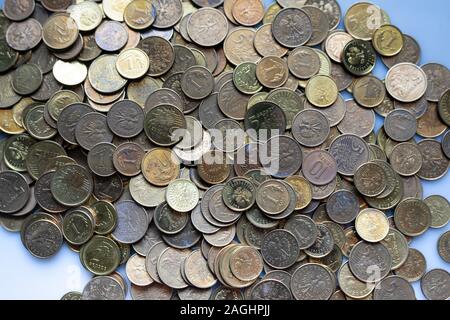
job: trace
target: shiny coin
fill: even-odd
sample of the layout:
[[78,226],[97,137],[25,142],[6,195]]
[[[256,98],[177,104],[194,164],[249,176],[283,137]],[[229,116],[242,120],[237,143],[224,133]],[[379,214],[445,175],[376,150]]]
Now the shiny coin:
[[124,19],[128,26],[134,29],[138,30],[142,30],[146,29],[152,25],[155,20],[156,16],[156,11],[151,1],[147,0],[136,0],[129,3],[126,7],[124,11]]
[[128,278],[132,284],[139,286],[147,286],[152,284],[153,280],[147,272],[145,268],[145,257],[135,254],[130,257],[126,264],[126,273]]
[[117,70],[116,65],[118,57],[115,55],[102,55],[93,62],[90,67],[88,75],[90,83],[92,84],[93,88],[101,93],[106,93],[106,94],[115,92],[123,88],[126,84],[126,80],[120,76]]
[[373,76],[366,76],[356,80],[353,85],[352,91],[356,101],[363,107],[371,108],[379,106],[385,99],[386,91],[385,86],[382,81],[377,78]]
[[343,64],[346,70],[352,74],[356,76],[363,76],[368,74],[374,69],[376,62],[376,54],[371,44],[368,42],[361,40],[352,40],[344,47],[343,54]]
[[[310,184],[305,178],[297,176],[290,176],[285,179],[285,181],[291,185],[294,189],[296,193],[297,197],[297,202],[295,210],[300,210],[305,208],[311,203],[312,199],[312,188]],[[263,182],[267,179],[264,179],[264,180],[260,182]]]
[[[385,82],[387,90],[393,98],[402,102],[412,102],[421,98],[427,90],[427,75],[421,68],[414,64],[410,63],[401,63],[392,67],[387,73]],[[412,76],[414,77],[415,81],[406,81]]]
[[369,284],[359,280],[354,276],[349,267],[348,261],[341,266],[339,270],[337,279],[341,289],[345,294],[345,295],[355,299],[362,299],[370,295],[373,290],[375,286],[374,284]]
[[169,206],[175,210],[179,212],[188,212],[194,209],[198,202],[199,197],[199,193],[196,185],[189,180],[179,179],[170,183],[167,188],[166,193],[166,200]]
[[103,235],[111,233],[115,229],[117,222],[117,215],[116,211],[114,207],[111,203],[104,201],[100,201],[93,203],[90,207],[93,211],[95,223],[94,231],[96,234]]
[[257,64],[250,62],[244,62],[236,67],[233,73],[233,81],[235,85],[238,90],[245,94],[254,94],[261,90],[262,90],[262,86],[259,82],[256,75]]
[[172,288],[181,289],[185,288],[189,285],[183,279],[182,274],[181,267],[185,259],[189,256],[190,252],[189,250],[182,250],[171,248],[166,248],[160,255],[157,261],[157,268],[159,276],[162,282]]
[[61,83],[68,86],[75,86],[80,84],[84,82],[87,76],[88,72],[87,67],[83,64],[79,62],[75,61],[69,62],[65,62],[59,59],[55,64],[53,68],[53,74],[56,80]]
[[255,63],[259,61],[261,57],[259,56],[254,47],[254,40],[256,32],[252,29],[248,28],[235,28],[229,33],[224,42],[224,53],[228,61],[234,65],[238,65],[243,62],[253,62]]
[[[112,239],[102,236],[94,236],[88,243],[83,246],[83,249],[80,253],[80,257],[86,269],[94,274],[99,275],[107,275],[114,271],[119,265],[120,261],[120,250],[117,244]],[[98,257],[103,257],[103,255],[107,255],[103,259]]]
[[58,13],[51,16],[46,22],[43,27],[43,33],[42,37],[45,44],[49,47],[55,50],[62,50],[68,48],[76,42],[79,36],[79,32],[78,27],[75,20],[67,14],[62,13]]
[[322,75],[319,75],[314,77],[309,80],[305,92],[306,96],[309,102],[315,106],[320,107],[328,107],[335,103],[337,99],[338,95],[338,91],[337,86],[333,79],[330,77]]
[[183,267],[186,278],[190,284],[197,288],[205,289],[210,288],[216,284],[217,280],[210,270],[208,266],[207,261],[202,255],[200,250],[195,250],[185,259]]
[[345,32],[336,30],[335,32],[330,33],[325,42],[325,50],[329,57],[334,61],[338,63],[342,63],[343,50],[347,43],[354,39],[352,36]]
[[378,210],[374,209],[363,209],[358,215],[355,222],[355,227],[358,234],[363,240],[370,242],[379,242],[386,238],[389,232],[389,223],[384,213]]
[[268,56],[263,58],[258,62],[256,70],[256,76],[260,83],[264,86],[268,88],[276,88],[280,87],[288,80],[289,72],[288,67],[286,63],[282,58],[272,56]]
[[127,79],[136,79],[140,78],[146,74],[149,68],[150,63],[147,54],[143,51],[139,49],[135,48],[130,48],[122,51],[118,57],[116,62],[116,66],[118,71],[121,76]]
[[373,35],[372,42],[376,51],[383,56],[394,56],[398,54],[403,48],[404,44],[403,35],[401,31],[395,26],[386,24],[387,25],[383,25],[376,30]]
[[153,184],[157,186],[167,186],[170,182],[174,180],[178,177],[179,170],[179,162],[175,155],[168,149],[159,148],[155,148],[148,152],[144,158],[142,162],[142,170],[143,174],[148,181]]
[[87,210],[75,209],[66,213],[64,217],[62,231],[65,239],[72,244],[77,245],[81,245],[87,242],[94,234],[94,216]]

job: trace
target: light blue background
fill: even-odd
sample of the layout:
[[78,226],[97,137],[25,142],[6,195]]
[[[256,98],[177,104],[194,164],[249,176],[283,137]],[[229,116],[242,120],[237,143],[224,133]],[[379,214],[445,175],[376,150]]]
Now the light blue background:
[[[61,251],[54,257],[48,260],[39,260],[31,256],[24,248],[21,243],[19,234],[9,233],[0,227],[0,299],[58,299],[65,293],[72,290],[80,291],[91,276],[80,264],[78,254],[74,253],[65,245]],[[421,64],[432,62],[438,62],[450,67],[450,44],[448,40],[450,31],[450,20],[448,16],[450,9],[450,1],[446,0],[377,0],[372,2],[379,5],[389,13],[393,24],[399,27],[403,32],[416,38],[422,47],[422,57]],[[428,270],[436,268],[450,269],[450,265],[445,263],[439,256],[437,252],[437,242],[440,235],[447,230],[450,230],[450,224],[444,228],[436,230],[430,229],[425,235],[413,240],[412,247],[419,249],[425,255],[427,260]],[[424,197],[434,194],[440,194],[450,199],[450,174],[436,182],[424,182]],[[350,0],[339,0],[343,14],[356,1]],[[375,73],[379,78],[383,79],[387,70],[379,61]],[[416,282],[414,286],[418,299],[425,299],[420,289],[420,283]],[[383,121],[378,118],[377,130]],[[266,4],[271,4],[272,0],[265,0]],[[119,271],[124,274],[123,266]],[[4,0],[0,0],[2,6]]]

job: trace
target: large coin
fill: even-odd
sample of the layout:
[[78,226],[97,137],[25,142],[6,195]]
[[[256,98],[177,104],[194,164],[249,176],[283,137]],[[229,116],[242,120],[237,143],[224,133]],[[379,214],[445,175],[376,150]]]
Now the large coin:
[[[427,90],[427,75],[421,68],[414,64],[410,63],[401,63],[392,67],[387,73],[385,83],[386,83],[386,87],[389,93],[393,98],[402,102],[412,102],[421,98]],[[414,81],[408,80],[413,78]]]
[[[312,263],[308,263],[300,267],[293,273],[290,287],[294,298],[298,300],[328,300],[335,291],[336,283],[335,276],[325,267],[321,265]],[[317,283],[317,285],[313,287],[312,283]]]
[[311,39],[313,32],[313,27],[310,18],[303,10],[296,8],[285,8],[278,12],[272,23],[272,32],[275,39],[282,45],[289,48],[294,48],[306,44]]
[[[349,265],[352,272],[359,280],[368,283],[374,283],[379,281],[385,277],[390,272],[392,265],[392,259],[389,252],[386,247],[379,243],[373,244],[361,241],[353,247],[349,257]],[[375,273],[374,270],[378,270]]]

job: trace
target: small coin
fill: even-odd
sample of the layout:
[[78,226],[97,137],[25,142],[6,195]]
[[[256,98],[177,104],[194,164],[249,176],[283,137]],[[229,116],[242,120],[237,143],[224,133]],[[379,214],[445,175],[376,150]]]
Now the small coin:
[[271,138],[260,150],[260,159],[266,172],[276,178],[285,178],[292,175],[299,171],[302,164],[302,160],[303,156],[301,148],[297,141],[290,137],[285,135],[281,136],[276,136]]
[[337,223],[342,224],[350,223],[355,219],[359,212],[359,204],[358,200],[355,195],[351,192],[346,190],[338,190],[330,196],[326,205],[328,215],[331,219]]
[[141,171],[141,166],[142,160],[145,156],[145,152],[143,148],[139,144],[131,142],[126,142],[121,144],[114,150],[113,157],[113,164],[115,169],[121,174],[127,176],[134,176],[138,175]]
[[294,118],[292,122],[292,133],[295,139],[302,145],[308,147],[315,147],[320,145],[325,142],[330,132],[330,125],[328,120],[324,114],[320,111],[312,109],[308,109],[299,112]]
[[146,154],[142,162],[142,171],[145,178],[151,183],[157,186],[167,186],[171,181],[175,180],[178,176],[180,168],[179,167],[180,165],[178,160],[175,155],[171,150],[162,148],[154,148]]
[[99,113],[93,112],[85,115],[80,118],[76,126],[75,133],[75,137],[77,141],[80,146],[87,150],[91,150],[95,145],[99,143],[106,142],[111,143],[113,139],[114,134],[109,128],[107,122],[107,117]]
[[13,49],[19,51],[25,51],[30,50],[36,47],[39,43],[43,37],[43,32],[41,24],[36,20],[31,18],[24,21],[11,23],[8,28],[5,36],[7,44]]
[[450,86],[450,82],[449,78],[450,72],[448,68],[440,64],[434,63],[429,63],[422,66],[422,69],[426,75],[426,78],[428,82],[426,93],[426,97],[428,101],[434,102],[438,102],[440,98],[444,93]]
[[158,36],[154,36],[143,39],[140,43],[138,47],[144,51],[148,56],[150,61],[149,62],[150,68],[149,66],[148,75],[151,76],[159,76],[166,73],[173,65],[175,60],[175,56],[174,49],[170,42],[165,39]]
[[392,270],[396,270],[404,264],[408,256],[408,241],[402,233],[396,229],[390,227],[389,232],[385,238],[381,242],[388,250],[390,252],[392,259]]
[[319,186],[324,186],[330,183],[335,180],[337,172],[337,167],[336,162],[332,156],[326,151],[322,150],[318,150],[310,153],[304,159],[302,172],[306,179],[314,185]]
[[51,16],[46,22],[43,27],[42,37],[45,44],[52,49],[57,50],[61,50],[66,49],[73,45],[77,40],[79,36],[79,30],[76,21],[67,14],[63,13],[58,13]]
[[353,176],[359,166],[367,162],[369,158],[369,149],[365,141],[359,137],[355,135],[343,134],[335,139],[331,144],[329,150],[330,153],[336,161],[338,170],[338,173],[348,176]]
[[256,50],[262,57],[271,56],[283,57],[289,50],[280,45],[274,38],[272,32],[272,24],[266,23],[260,27],[257,31],[255,35],[254,42],[254,46]]
[[309,16],[312,26],[313,31],[310,39],[306,45],[310,46],[314,46],[319,44],[323,42],[326,38],[328,34],[329,28],[329,23],[328,18],[324,11],[319,8],[315,6],[310,5],[306,5],[301,8]]
[[207,261],[202,255],[201,250],[195,250],[185,259],[183,268],[186,279],[192,285],[197,288],[204,289],[210,288],[216,284],[217,280],[208,267]]
[[302,215],[294,215],[288,219],[286,223],[283,228],[289,231],[296,237],[300,249],[302,250],[307,249],[313,245],[316,241],[319,232],[314,221],[310,218],[306,216]]
[[[362,241],[353,247],[349,257],[349,263],[350,269],[356,278],[366,283],[375,283],[387,276],[391,269],[392,265],[392,259],[389,252],[386,247],[379,243],[369,243]],[[373,273],[374,268],[377,268],[377,272]]]
[[150,64],[149,58],[145,52],[140,49],[136,48],[130,48],[121,52],[118,57],[116,63],[117,70],[121,76],[127,79],[138,79],[144,76],[147,72],[149,68]]
[[30,188],[27,182],[24,177],[20,174],[16,172],[12,171],[4,171],[0,173],[0,179],[2,182],[1,186],[0,209],[0,213],[6,213],[11,214],[17,212],[23,208],[26,204],[30,195]]
[[227,35],[229,26],[226,18],[223,13],[216,9],[212,8],[202,8],[192,13],[188,19],[187,26],[187,32],[191,40],[197,44],[206,47],[216,46],[224,41]]
[[155,225],[158,229],[160,231],[165,234],[176,234],[183,230],[187,224],[189,219],[187,214],[180,213],[170,208],[166,203],[161,203],[155,210],[155,214],[154,219]]
[[[311,263],[307,263],[300,267],[293,273],[290,287],[293,295],[296,300],[328,300],[334,292],[336,288],[336,280],[334,275],[325,267],[319,264]],[[320,285],[306,291],[302,289],[307,286],[315,279],[321,279]]]
[[447,126],[450,126],[450,89],[449,89],[440,97],[438,108],[439,114],[441,118]]
[[102,55],[93,61],[89,69],[88,77],[91,84],[93,88],[101,93],[110,94],[118,91],[124,87],[126,83],[125,79],[121,77],[117,70],[116,65],[118,57],[115,55]]
[[[111,239],[107,237],[101,236],[94,236],[88,243],[84,245],[82,251],[80,252],[81,258],[86,269],[94,274],[99,275],[107,275],[114,271],[118,267],[120,262],[120,258],[121,254],[118,245]],[[106,254],[107,258],[105,259],[99,258]]]
[[[364,2],[360,2],[362,3],[357,3],[350,7],[346,13],[344,21],[346,30],[354,37],[358,39],[367,40],[365,41],[371,40],[374,32],[382,25],[390,23],[390,19],[386,12],[376,5],[370,3]],[[380,18],[374,22],[370,22],[374,13]]]
[[25,19],[32,15],[33,12],[35,8],[35,2],[31,0],[26,0],[21,2],[20,5],[15,2],[16,1],[6,0],[4,4],[3,13],[8,19],[15,21],[20,21]]
[[[311,203],[312,199],[312,189],[311,185],[305,178],[298,176],[290,176],[284,180],[291,185],[294,189],[296,193],[297,197],[297,202],[295,210],[300,210],[305,208]],[[265,179],[260,182],[265,182],[266,178]]]
[[309,102],[315,106],[323,108],[328,107],[335,103],[338,97],[338,89],[336,84],[332,78],[328,76],[322,75],[317,75],[309,80],[305,92],[306,96]]
[[[427,75],[423,69],[412,63],[401,63],[392,67],[387,73],[385,82],[387,90],[392,97],[397,100],[403,102],[412,102],[421,98],[427,90]],[[405,79],[410,77],[413,76],[416,80],[413,82],[405,81]]]
[[256,76],[260,83],[264,86],[271,89],[280,87],[288,80],[289,72],[287,64],[283,59],[278,57],[272,56],[268,56],[263,58],[257,63],[256,72]]
[[434,269],[429,271],[422,277],[421,282],[421,288],[423,293],[428,300],[447,300],[450,296],[450,274],[446,270],[440,269]]
[[207,68],[200,66],[193,66],[186,70],[182,77],[181,83],[181,87],[183,91],[189,98],[199,100],[205,98],[211,94],[213,90],[214,82],[213,77],[211,73]]
[[373,76],[366,76],[356,80],[353,85],[353,89],[352,89],[355,100],[362,106],[368,108],[373,108],[379,106],[384,100],[386,95],[386,91],[385,86],[383,82],[377,78]]
[[117,222],[117,215],[116,211],[114,207],[111,203],[104,201],[97,201],[90,206],[93,212],[94,216],[95,223],[94,230],[95,234],[104,235],[111,233],[115,229]]
[[401,31],[395,26],[386,24],[379,27],[373,34],[372,42],[376,51],[381,55],[390,57],[395,56],[403,49],[404,44],[403,35]]
[[121,201],[114,204],[117,214],[117,225],[113,233],[112,232],[112,237],[121,243],[126,244],[131,244],[137,242],[144,237],[148,227],[148,217],[146,211],[142,207],[138,205],[133,201]]
[[169,146],[178,143],[184,135],[184,131],[186,128],[186,120],[182,112],[176,107],[172,105],[165,104],[156,106],[147,112],[144,121],[144,129],[147,136],[152,142],[161,146]]
[[115,145],[105,142],[101,142],[92,147],[93,148],[89,151],[87,159],[90,170],[97,175],[105,177],[111,176],[115,174],[116,170],[113,164],[113,155],[116,149]]
[[392,151],[389,158],[391,163],[392,168],[399,174],[403,176],[412,176],[419,172],[422,166],[423,162],[423,158],[419,148],[415,144],[406,142],[407,143],[401,143],[395,146]]
[[325,50],[329,57],[334,61],[338,63],[342,62],[343,51],[345,46],[354,38],[347,33],[343,31],[336,30],[336,31],[329,34],[325,42]]
[[299,255],[299,246],[296,237],[290,232],[286,230],[277,229],[270,232],[265,235],[261,244],[261,254],[265,262],[274,268],[279,269],[285,269],[289,267],[294,264],[297,260]]
[[375,287],[375,284],[366,283],[360,280],[354,276],[349,267],[349,263],[347,262],[340,267],[338,274],[338,283],[341,289],[345,294],[345,295],[354,299],[362,299],[370,295]]
[[414,282],[420,280],[426,272],[426,266],[427,266],[425,258],[421,252],[417,250],[412,248],[408,248],[408,254],[406,259],[402,266],[395,270],[395,274],[402,277],[411,282]]
[[264,7],[262,2],[258,0],[236,0],[233,5],[232,14],[237,23],[244,26],[253,26],[261,22],[264,16]]
[[153,280],[147,272],[145,268],[145,264],[146,258],[137,254],[135,254],[129,258],[126,264],[126,273],[128,278],[132,284],[143,287],[153,284]]
[[62,226],[62,231],[65,239],[70,243],[76,245],[81,245],[87,242],[94,234],[94,218],[89,210],[73,209],[65,214]]
[[268,180],[262,183],[261,183],[256,192],[256,202],[259,208],[266,213],[270,215],[275,215],[280,213],[284,211],[289,205],[289,195],[288,190],[285,184],[280,181],[276,180]]
[[[178,23],[181,19],[183,15],[183,8],[181,0],[177,0],[168,2],[161,0],[157,0],[152,2],[156,10],[156,18],[153,24],[154,27],[162,29],[171,27]],[[158,14],[163,12],[166,14]]]
[[376,62],[376,54],[372,46],[369,42],[362,40],[355,39],[347,43],[343,50],[343,64],[346,70],[352,74],[356,76],[363,76],[368,74],[374,69]]
[[379,196],[386,189],[387,185],[387,177],[383,167],[382,167],[376,163],[369,162],[360,166],[357,170],[355,174],[354,179],[355,186],[360,193],[366,196],[373,197]]
[[418,146],[422,154],[423,160],[423,164],[421,169],[418,173],[419,177],[426,180],[437,180],[444,176],[448,172],[449,161],[443,153],[441,146],[438,141],[426,139],[419,142]]
[[137,103],[130,100],[122,100],[113,104],[107,115],[107,123],[110,130],[116,135],[123,138],[130,138],[134,137],[138,135],[143,131],[144,125],[144,111]]
[[409,140],[413,138],[416,133],[417,127],[417,121],[415,117],[412,113],[407,110],[403,109],[395,109],[388,114],[385,120],[385,124],[384,128],[388,136],[392,139],[399,142],[404,142]]
[[294,48],[305,44],[312,38],[313,32],[313,26],[310,18],[306,12],[298,8],[284,8],[277,13],[272,22],[272,32],[275,39],[283,46],[290,48]]
[[441,235],[438,241],[438,252],[441,258],[445,261],[449,263],[450,261],[450,231],[447,231]]
[[438,108],[437,104],[433,102],[428,102],[425,110],[423,115],[417,120],[417,134],[425,138],[435,138],[441,135],[445,132],[448,127],[441,119],[439,115]]
[[262,85],[259,82],[256,75],[257,65],[251,62],[245,62],[238,65],[235,69],[233,73],[233,82],[238,90],[245,94],[254,94],[263,89]]
[[338,125],[339,131],[345,134],[354,134],[361,137],[367,137],[373,131],[375,124],[375,114],[373,110],[366,108],[361,107],[356,101],[352,100],[346,100],[345,103],[347,109],[343,119]]
[[415,199],[406,199],[399,203],[395,210],[394,217],[395,224],[398,229],[404,234],[408,236],[418,236],[422,234],[427,231],[431,224],[431,213],[430,209],[427,205],[423,200]]
[[416,300],[414,289],[410,283],[402,277],[398,276],[389,276],[379,282],[376,286],[373,294],[374,300]]
[[255,195],[256,189],[253,183],[249,179],[238,177],[229,180],[225,183],[222,194],[223,194],[223,200],[226,206],[234,211],[244,211],[252,207],[255,202]]
[[265,101],[254,104],[245,114],[244,125],[248,134],[256,140],[267,140],[272,136],[276,136],[283,133],[286,129],[286,116],[283,110],[276,104],[272,102]]
[[177,179],[169,184],[166,191],[166,200],[169,206],[175,210],[179,212],[188,212],[193,210],[196,206],[198,202],[199,197],[199,193],[197,188],[195,184],[189,180]]
[[321,63],[319,56],[314,50],[308,47],[298,47],[289,53],[288,60],[288,66],[291,73],[298,78],[303,79],[308,79],[314,76],[319,72]]
[[124,13],[124,20],[128,26],[136,30],[143,30],[148,28],[154,23],[156,16],[156,11],[153,6],[152,1],[146,0],[136,0],[129,3],[126,7]]
[[334,247],[335,243],[333,236],[329,228],[322,224],[316,224],[317,229],[318,231],[316,240],[313,245],[306,249],[305,252],[307,255],[313,258],[321,258],[325,257],[332,252]]
[[226,159],[224,154],[216,151],[209,151],[204,154],[201,161],[197,167],[198,173],[201,179],[210,184],[216,184],[224,182],[231,174],[231,167],[226,163]]
[[447,225],[450,220],[450,205],[449,201],[445,198],[441,196],[437,195],[433,195],[428,197],[424,200],[427,205],[430,209],[431,213],[431,228],[441,228]]
[[402,50],[396,55],[391,57],[382,57],[382,61],[388,68],[392,68],[396,64],[407,62],[416,64],[420,64],[419,63],[421,56],[421,49],[419,45],[415,39],[409,35],[403,34],[403,42],[404,42]]

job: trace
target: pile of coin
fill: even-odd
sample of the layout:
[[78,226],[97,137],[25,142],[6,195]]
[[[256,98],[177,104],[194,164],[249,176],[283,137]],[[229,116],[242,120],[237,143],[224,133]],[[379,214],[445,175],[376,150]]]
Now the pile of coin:
[[[427,270],[425,257],[408,244],[431,228],[444,228],[450,220],[450,203],[438,194],[424,199],[421,180],[438,180],[447,173],[450,159],[450,71],[443,65],[431,63],[419,66],[421,54],[419,43],[392,24],[388,13],[375,5],[363,2],[353,5],[344,16],[345,30],[338,29],[343,14],[336,0],[279,0],[266,8],[261,0],[111,0],[97,1],[5,0],[0,22],[0,130],[10,136],[0,142],[0,224],[8,231],[20,232],[24,247],[37,258],[51,258],[66,244],[80,256],[81,265],[94,275],[82,292],[70,292],[62,299],[125,299],[128,291],[126,278],[116,270],[124,264],[133,299],[271,299],[416,299],[411,283],[418,280],[427,299],[449,299],[450,277],[448,270]],[[441,235],[437,248],[442,259],[450,264],[450,231]],[[372,74],[379,56],[388,69],[384,82]],[[374,133],[376,114],[384,118],[384,127]],[[443,135],[442,142],[432,139]]]

